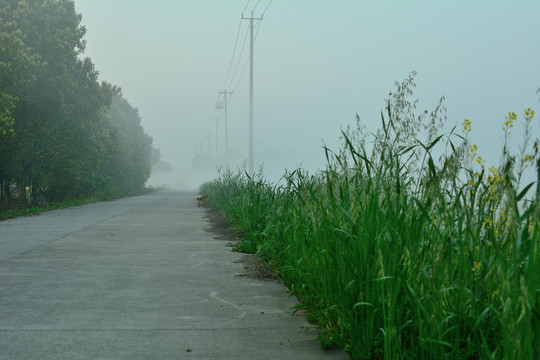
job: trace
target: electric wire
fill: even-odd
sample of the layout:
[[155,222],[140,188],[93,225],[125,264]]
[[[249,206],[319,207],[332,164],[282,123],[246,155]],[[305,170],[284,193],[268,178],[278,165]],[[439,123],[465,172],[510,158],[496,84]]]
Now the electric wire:
[[263,12],[262,11],[261,17],[264,16],[264,15],[272,3],[273,0],[270,0],[269,4],[267,6]]
[[[249,61],[249,55],[246,59],[242,72],[233,90],[233,92],[235,92],[239,85],[243,77]],[[253,41],[255,45],[256,40],[259,30],[261,23],[259,20]]]
[[235,43],[230,63],[226,77],[222,87],[222,89],[224,89],[228,79],[229,79],[230,72],[233,64],[237,46],[238,41],[241,27],[242,23],[242,19],[241,18],[238,27]]
[[244,65],[241,75],[238,80],[233,90],[233,92],[235,92],[239,85],[241,81],[242,80],[249,61],[249,57],[247,57],[245,62]]
[[[234,48],[233,53],[225,81],[223,87],[225,89],[231,88],[231,84],[235,83],[235,79],[237,79],[234,87],[233,92],[237,89],[245,73],[249,59],[249,55],[246,59],[240,75],[238,78],[236,77],[239,68],[242,61],[242,57],[244,53],[246,43],[249,30],[249,26],[247,29],[245,34],[244,39],[238,60],[233,73],[232,77],[229,77],[231,71],[235,56],[242,22],[243,19],[241,19],[238,29]],[[261,14],[261,18],[265,14],[271,5],[274,0],[270,0],[268,4],[264,10]],[[257,38],[261,23],[259,20],[253,42],[255,43]],[[261,0],[258,0],[252,10],[252,14],[260,4]],[[243,12],[244,14],[251,1],[252,0],[248,0],[244,8]]]
[[[229,79],[229,77],[235,57],[240,32],[243,18],[241,18],[238,26],[237,33],[233,50],[231,58],[226,77],[223,83],[222,89],[225,89],[225,85],[226,85]],[[248,7],[251,1],[252,0],[248,0],[244,8],[243,13],[245,12],[245,11]],[[232,82],[234,78],[234,74],[232,79],[231,77],[231,82]],[[244,39],[244,43],[245,45],[245,41]],[[235,68],[238,68],[238,64],[237,67]]]
[[246,30],[246,34],[245,34],[243,43],[242,48],[238,57],[238,61],[236,65],[235,70],[226,88],[230,88],[231,84],[233,83],[236,78],[236,75],[241,62],[248,36],[249,32],[249,26]]
[[256,4],[252,10],[252,13],[255,11],[259,4],[261,0],[258,0]]
[[255,44],[256,42],[257,37],[259,30],[260,27],[262,22],[260,21],[259,21],[254,37],[253,43]]
[[241,13],[245,13],[246,10],[249,5],[251,0],[248,0],[248,1],[245,7],[244,8],[243,12]]

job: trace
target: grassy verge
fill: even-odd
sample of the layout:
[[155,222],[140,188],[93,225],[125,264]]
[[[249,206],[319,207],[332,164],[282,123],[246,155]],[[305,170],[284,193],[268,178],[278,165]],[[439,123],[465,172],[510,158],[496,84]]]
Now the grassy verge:
[[79,200],[72,200],[61,202],[56,203],[52,203],[42,206],[31,206],[27,207],[23,206],[14,207],[10,209],[0,212],[0,221],[12,218],[23,216],[28,216],[37,215],[43,212],[77,206],[85,204],[100,201],[97,199],[83,199]]
[[[509,131],[517,120],[517,114],[509,113],[504,124],[505,139],[500,167],[487,167],[468,137],[472,124],[465,119],[461,130],[442,135],[438,134],[444,116],[443,107],[417,117],[410,97],[414,79],[408,78],[390,95],[381,130],[369,135],[361,128],[343,132],[343,146],[336,153],[327,149],[327,169],[315,176],[299,170],[285,175],[283,185],[272,185],[260,174],[250,177],[245,174],[226,172],[203,188],[210,196],[209,203],[228,215],[232,224],[247,235],[239,250],[255,252],[272,264],[292,291],[302,302],[299,308],[307,310],[320,329],[319,339],[322,346],[340,346],[350,353],[353,359],[531,359],[540,357],[540,212],[538,178],[540,167],[538,140],[532,141],[530,134],[534,112],[526,109],[523,118],[526,130],[519,154],[510,154],[508,143]],[[524,184],[526,170],[535,173],[536,181]],[[436,152],[442,155],[438,161],[433,158]]]
[[[66,200],[58,202],[45,203],[41,205],[35,205],[37,204],[23,202],[17,203],[13,203],[9,206],[5,205],[6,209],[0,212],[0,221],[17,217],[38,215],[43,212],[67,208],[102,201],[108,201],[116,199],[109,196],[100,196],[98,197],[92,197],[76,199]],[[159,191],[159,189],[150,188],[146,188],[138,194],[133,194],[132,196],[140,195],[155,191]],[[116,198],[122,198],[121,196]]]

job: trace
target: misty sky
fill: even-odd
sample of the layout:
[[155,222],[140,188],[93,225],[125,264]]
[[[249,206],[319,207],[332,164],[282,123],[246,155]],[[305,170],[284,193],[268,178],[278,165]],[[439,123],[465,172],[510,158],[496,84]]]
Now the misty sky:
[[[508,111],[514,111],[521,117],[524,108],[532,107],[540,114],[537,90],[540,86],[540,1],[359,1],[273,0],[250,1],[244,0],[162,0],[148,1],[126,0],[75,0],[77,12],[83,14],[83,23],[87,28],[87,46],[85,55],[93,59],[101,79],[122,87],[124,96],[140,111],[144,127],[154,140],[154,146],[161,150],[162,157],[183,174],[189,173],[193,157],[203,151],[215,150],[215,117],[219,117],[218,148],[223,153],[223,119],[215,108],[218,90],[223,89],[240,23],[237,56],[241,49],[248,23],[239,19],[244,8],[246,17],[258,2],[254,14],[257,18],[266,9],[255,43],[255,163],[273,153],[277,160],[266,160],[271,177],[280,175],[285,167],[291,169],[299,165],[311,170],[324,165],[323,143],[336,148],[341,128],[354,124],[357,113],[370,130],[378,129],[385,98],[394,87],[394,81],[401,81],[413,70],[417,71],[415,97],[420,100],[419,108],[432,110],[445,95],[449,127],[461,123],[466,117],[472,121],[472,139],[479,147],[479,153],[493,163],[499,160],[504,118]],[[239,69],[228,90],[234,90],[229,106],[229,147],[238,149],[246,159],[248,155],[248,69],[239,80],[249,50],[247,43]],[[534,128],[538,135],[538,114]],[[235,58],[230,75],[236,67]]]

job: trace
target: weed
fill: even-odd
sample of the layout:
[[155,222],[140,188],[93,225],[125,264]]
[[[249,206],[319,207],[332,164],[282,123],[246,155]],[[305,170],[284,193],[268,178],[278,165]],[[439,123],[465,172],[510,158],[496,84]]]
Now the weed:
[[[540,202],[538,140],[533,142],[530,130],[534,112],[528,108],[524,113],[525,131],[524,140],[518,154],[511,155],[508,144],[510,131],[519,116],[509,112],[504,124],[505,139],[499,167],[486,167],[485,160],[478,155],[479,148],[467,139],[473,123],[465,119],[461,135],[454,129],[447,134],[439,134],[446,114],[441,102],[435,111],[415,116],[416,102],[410,101],[414,80],[413,73],[389,95],[385,114],[381,116],[382,128],[371,136],[372,149],[368,150],[365,128],[343,131],[341,148],[336,152],[326,149],[327,165],[326,170],[314,176],[300,170],[285,174],[281,186],[269,184],[260,173],[252,177],[244,173],[222,172],[217,179],[204,185],[204,192],[210,193],[211,205],[226,213],[234,226],[246,234],[245,248],[272,262],[283,279],[318,325],[321,346],[340,345],[355,359],[440,359],[444,358],[531,359],[540,356]],[[537,170],[537,182],[522,185],[523,173],[535,165]],[[444,154],[436,161],[434,153]]]

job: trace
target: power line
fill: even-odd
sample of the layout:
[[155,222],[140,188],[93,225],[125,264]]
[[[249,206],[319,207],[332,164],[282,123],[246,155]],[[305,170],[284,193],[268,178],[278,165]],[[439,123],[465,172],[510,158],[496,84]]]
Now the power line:
[[248,0],[248,1],[243,11],[244,14],[246,10],[250,3],[250,0]]
[[[261,16],[262,18],[270,6],[273,0],[270,0],[264,11],[261,14]],[[252,13],[255,12],[256,9],[261,1],[262,0],[258,0],[256,4],[251,11]],[[245,13],[245,8],[244,11]]]
[[240,20],[237,32],[235,43],[233,51],[231,58],[231,60],[227,74],[222,88],[225,88],[225,84],[226,84],[229,77],[233,62],[236,51],[239,35],[242,23],[242,22],[241,18]]
[[270,6],[273,0],[270,0],[269,4],[267,6],[263,12],[262,11],[261,17],[264,16],[264,15]]
[[[237,35],[235,42],[233,53],[227,74],[226,78],[222,87],[224,89],[232,88],[231,87],[237,78],[236,84],[233,89],[233,91],[237,89],[243,77],[248,64],[249,58],[246,58],[240,77],[236,78],[239,69],[241,64],[249,29],[247,29],[245,35],[244,40],[242,45],[242,49],[238,58],[233,75],[229,78],[230,73],[234,62],[237,46],[238,42],[242,19],[240,19],[240,23],[238,28]],[[262,18],[270,6],[274,0],[270,0],[261,15]],[[257,26],[254,42],[255,42],[260,28],[261,22],[259,22]],[[258,0],[254,7],[252,11],[254,11],[260,4],[261,0]],[[248,0],[244,8],[244,13],[250,4],[250,0]]]
[[252,10],[252,13],[255,11],[259,4],[261,0],[258,0],[256,4]]
[[[253,14],[262,1],[258,0],[252,9],[250,17],[243,17],[252,0],[248,0],[244,8],[237,31],[235,42],[230,62],[225,80],[221,91],[218,91],[218,98],[216,102],[216,109],[220,112],[224,109],[225,141],[225,152],[227,167],[228,165],[228,141],[227,118],[227,107],[229,98],[239,85],[244,75],[249,60],[250,64],[249,97],[249,172],[253,173],[254,162],[253,155],[254,151],[253,130],[253,50],[255,41],[258,35],[263,16],[274,0],[270,0],[259,18],[255,18]],[[230,77],[231,72],[237,51],[239,36],[243,20],[250,20],[249,24],[235,68],[233,75]],[[250,53],[244,64],[241,75],[237,78],[238,69],[239,69],[247,40],[248,32],[250,36]],[[217,129],[217,118],[216,121],[216,158],[217,156],[217,138],[218,134]],[[235,80],[238,79],[234,88],[232,91],[228,91]],[[256,31],[254,35],[254,20],[258,22]],[[223,96],[223,102],[221,99]]]
[[[233,65],[237,47],[240,32],[242,23],[242,19],[240,19],[234,46],[228,71],[224,82],[222,88],[226,88],[227,80],[229,80],[229,76]],[[242,48],[241,54],[239,55],[238,62],[235,69],[235,72],[230,80],[228,88],[234,81],[235,76],[239,67],[239,66],[247,38],[247,30],[246,34]],[[244,8],[243,13],[244,13],[252,0],[248,0]],[[263,13],[264,14],[272,2],[274,0],[270,0],[269,4],[268,4]],[[258,6],[261,0],[258,0],[255,6],[252,11],[254,11]],[[258,33],[258,28],[257,31]]]
[[233,91],[236,91],[243,77],[249,61],[249,57],[247,57],[245,62],[244,65],[241,75],[238,79],[238,80],[234,88],[233,87]]
[[247,28],[246,31],[246,35],[245,35],[242,47],[235,70],[232,77],[231,78],[227,87],[223,87],[226,88],[230,88],[230,87],[234,80],[236,76],[244,51],[248,36],[249,32],[249,28]]
[[[249,61],[249,57],[247,57],[240,77],[239,77],[237,82],[234,88],[233,87],[233,92],[237,89],[243,77]],[[254,43],[255,43],[257,36],[261,23],[260,21],[257,26],[257,28],[254,39]]]
[[260,20],[257,26],[257,29],[255,33],[254,39],[254,43],[255,43],[258,33],[261,23]]

